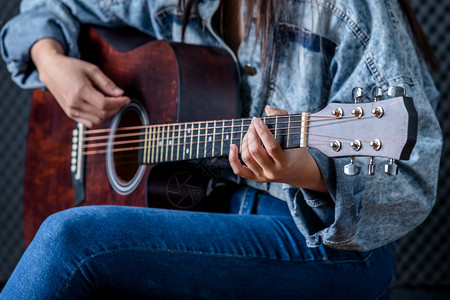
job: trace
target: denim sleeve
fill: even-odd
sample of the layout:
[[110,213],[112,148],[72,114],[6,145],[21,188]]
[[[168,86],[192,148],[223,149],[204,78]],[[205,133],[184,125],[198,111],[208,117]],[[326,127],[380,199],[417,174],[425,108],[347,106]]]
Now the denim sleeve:
[[107,0],[87,1],[65,0],[23,0],[20,7],[21,13],[5,24],[0,33],[0,51],[14,82],[23,88],[39,88],[43,87],[30,56],[30,49],[36,41],[45,38],[51,38],[60,42],[64,49],[66,55],[73,57],[80,57],[77,42],[80,30],[80,24],[91,24],[111,27],[132,26],[149,34],[154,34],[152,23],[149,10],[147,1],[123,1]]
[[21,13],[4,25],[0,34],[1,40],[1,54],[11,75],[14,82],[23,88],[32,88],[43,87],[31,59],[30,53],[30,49],[35,42],[44,38],[51,38],[57,40],[64,48],[66,54],[75,57],[79,56],[76,40],[79,30],[79,22],[70,15],[70,11],[62,5],[60,1],[24,1],[21,5]]
[[[412,97],[418,114],[418,130],[417,141],[409,160],[397,161],[399,172],[398,176],[390,176],[384,173],[384,167],[389,161],[384,158],[375,158],[376,174],[372,176],[367,175],[368,157],[356,158],[356,163],[361,166],[361,173],[357,176],[344,175],[344,166],[350,162],[350,158],[330,159],[317,150],[310,149],[311,154],[317,163],[328,188],[328,194],[301,189],[290,188],[286,189],[290,208],[297,225],[306,238],[309,246],[325,245],[343,249],[370,250],[391,242],[405,235],[425,220],[434,205],[437,192],[438,173],[442,143],[442,137],[439,124],[434,111],[437,103],[439,94],[423,60],[418,54],[406,22],[396,1],[386,1],[386,5],[376,5],[367,0],[352,7],[352,1],[347,2],[347,20],[340,18],[344,24],[341,39],[331,67],[333,76],[329,102],[352,101],[349,96],[353,87],[364,87],[367,95],[362,101],[371,101],[370,96],[373,87],[380,86],[386,92],[390,86],[400,86],[405,88],[407,96]],[[338,14],[339,5],[333,10]],[[360,15],[364,15],[364,19],[357,20]]]

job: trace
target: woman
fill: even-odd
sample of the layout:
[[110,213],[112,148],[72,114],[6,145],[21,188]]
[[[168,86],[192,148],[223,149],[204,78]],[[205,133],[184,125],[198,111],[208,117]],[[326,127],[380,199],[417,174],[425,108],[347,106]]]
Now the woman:
[[[132,26],[157,38],[226,48],[241,66],[242,97],[246,106],[245,115],[256,117],[265,113],[316,111],[331,102],[352,102],[351,90],[359,85],[369,91],[378,86],[385,91],[392,86],[402,86],[412,98],[419,115],[417,143],[409,160],[398,162],[399,176],[390,177],[379,172],[374,176],[346,176],[343,171],[349,159],[329,159],[317,150],[304,148],[282,151],[265,125],[255,117],[244,138],[240,162],[237,147],[231,146],[229,159],[233,172],[242,178],[241,187],[230,198],[230,214],[213,214],[126,207],[84,207],[56,213],[45,221],[2,292],[0,299],[80,299],[102,290],[123,298],[148,298],[263,299],[282,298],[319,299],[387,299],[395,277],[394,258],[390,244],[423,221],[433,206],[436,193],[438,166],[442,141],[438,123],[434,114],[438,93],[416,46],[407,19],[413,20],[408,4],[404,1],[337,0],[331,1],[214,1],[140,1],[136,0],[84,2],[67,0],[35,1],[22,2],[21,13],[2,29],[2,54],[15,81],[24,88],[47,86],[69,117],[91,128],[116,112],[130,100],[120,88],[97,68],[78,59],[77,39],[81,22],[113,27]],[[358,162],[366,164],[370,160],[362,158]]]

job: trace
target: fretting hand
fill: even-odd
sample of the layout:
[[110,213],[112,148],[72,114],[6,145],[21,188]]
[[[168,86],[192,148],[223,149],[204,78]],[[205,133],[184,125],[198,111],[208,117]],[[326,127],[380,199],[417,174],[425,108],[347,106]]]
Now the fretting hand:
[[[315,161],[306,148],[299,148],[283,150],[271,132],[261,119],[254,118],[249,128],[242,141],[242,151],[241,155],[244,166],[238,158],[238,149],[236,145],[231,145],[230,149],[229,160],[232,168],[235,174],[254,181],[263,182],[281,182],[293,185],[302,188],[306,188],[326,193],[327,189],[317,165]],[[273,108],[268,106],[265,111],[269,115],[275,115],[286,114],[287,112],[283,110]]]

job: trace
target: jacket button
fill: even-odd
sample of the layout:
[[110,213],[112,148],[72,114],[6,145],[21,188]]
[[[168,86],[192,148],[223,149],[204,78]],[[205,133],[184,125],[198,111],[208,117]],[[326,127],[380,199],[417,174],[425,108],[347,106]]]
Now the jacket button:
[[244,67],[244,70],[248,75],[253,76],[257,74],[257,69],[251,65],[250,64],[246,64]]

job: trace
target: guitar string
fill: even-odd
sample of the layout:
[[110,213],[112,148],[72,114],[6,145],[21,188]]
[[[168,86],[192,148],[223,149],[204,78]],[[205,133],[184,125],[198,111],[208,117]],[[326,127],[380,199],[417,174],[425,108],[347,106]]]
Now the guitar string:
[[[148,141],[148,146],[121,148],[114,148],[112,152],[119,152],[146,149],[150,151],[170,147],[180,147],[191,144],[198,144],[203,145],[209,143],[210,145],[223,142],[227,143],[235,141],[241,141],[241,137],[238,137],[231,139],[222,140],[221,138],[215,139],[215,137],[211,140],[201,140],[198,135],[162,136],[161,133],[154,133],[156,137]],[[112,143],[105,143],[89,144],[84,148],[93,148],[104,147],[108,148],[112,146],[139,144],[145,140],[134,140],[128,141],[116,141]],[[355,140],[355,138],[341,137],[322,134],[318,134],[306,132],[305,134],[309,137],[314,136],[328,139]],[[289,136],[287,141],[296,142],[299,140],[298,136],[302,134],[302,131],[293,131],[288,133],[275,135],[278,137]],[[88,150],[83,152],[83,155],[87,155],[102,154],[108,152],[108,149],[101,150]],[[166,141],[182,140],[181,139],[185,140],[181,143],[170,144]],[[245,130],[233,132],[233,135],[247,132]],[[371,142],[367,140],[361,140],[361,142]],[[292,127],[289,129],[302,128],[300,127]],[[309,141],[318,141],[313,139],[309,138]],[[216,133],[215,136],[223,134],[221,133]],[[186,139],[190,139],[187,142]],[[213,136],[214,134],[209,135]]]
[[[184,146],[190,144],[191,142],[195,144],[212,144],[224,142],[225,143],[233,143],[233,141],[241,141],[240,137],[233,138],[223,140],[221,138],[209,140],[200,140],[199,137],[204,135],[195,135],[193,136],[166,136],[152,139],[146,142],[151,143],[155,141],[162,142],[164,143],[151,146],[142,146],[138,148],[133,147],[127,148],[117,148],[112,151],[116,152],[125,151],[126,149],[131,150],[138,150],[147,148],[152,150],[157,148],[166,147],[171,147]],[[106,142],[104,143],[88,144],[83,147],[85,149],[115,146],[139,144],[146,141],[144,140],[141,139],[137,140],[115,141],[112,143]],[[299,140],[298,136],[302,135],[302,131],[295,131],[282,134],[277,134],[276,138],[288,137],[288,141],[294,142]],[[352,141],[356,138],[343,137],[312,133],[304,133],[310,137],[320,137],[330,139],[347,140]],[[106,152],[95,152],[98,151],[108,151],[106,150],[85,150],[82,154],[87,155],[100,154]],[[179,141],[182,139],[189,139],[189,141],[179,142],[170,144],[164,142],[177,140]],[[239,134],[246,131],[236,131],[235,134]],[[371,142],[368,140],[359,140],[362,142]],[[218,133],[215,135],[222,135],[222,133]]]
[[[127,148],[116,149],[112,151],[115,154],[120,154],[119,161],[115,159],[114,164],[117,165],[139,165],[137,150],[143,149],[145,147],[129,147]],[[165,162],[189,160],[191,159],[195,160],[213,158],[226,157],[228,154],[228,152],[212,157],[198,157],[174,159],[170,160],[171,159],[161,159],[161,153],[156,161],[151,163],[152,164]],[[98,150],[88,155],[84,154],[82,155],[89,157],[93,161],[103,161],[104,157],[98,155],[108,153],[108,150]],[[329,141],[319,140],[312,140],[317,145],[329,146]],[[209,149],[208,155],[211,151]]]
[[[222,143],[226,145],[235,143],[232,140],[240,141],[240,138],[234,138],[233,140],[229,139],[222,142],[222,140],[203,141],[194,139],[189,141],[177,142],[170,144],[164,144],[160,143],[156,145],[148,146],[131,146],[134,144],[140,144],[140,141],[131,142],[127,141],[121,145],[130,147],[113,148],[111,152],[119,152],[146,149],[149,151],[154,151],[158,149],[164,149],[161,151],[167,151],[167,148],[174,147],[184,147],[187,145],[191,145],[191,142],[195,147],[198,143],[202,149],[207,149],[211,146],[211,149],[217,149],[217,143]],[[309,136],[314,136],[324,138],[322,140],[309,138],[308,141],[311,142],[318,143],[316,142],[330,143],[330,138],[334,139],[347,140],[354,140],[354,139],[343,137],[331,137],[326,135],[310,134],[306,134]],[[96,147],[106,146],[100,149],[94,150],[87,150],[83,151],[82,155],[91,155],[107,153],[109,144],[105,143],[106,144]],[[156,141],[167,141],[180,140],[185,138],[178,138],[165,138],[159,139]],[[297,138],[293,139],[288,139],[291,143],[291,145],[295,145],[300,140]],[[368,143],[371,141],[365,140],[359,140],[364,143]],[[170,150],[173,151],[179,152],[178,148],[177,150]],[[115,143],[116,147],[120,143]],[[285,146],[290,146],[287,142]],[[292,133],[289,135],[293,135],[296,133]],[[223,152],[223,148],[219,151]],[[292,147],[285,147],[288,148],[294,148]]]
[[[167,127],[173,127],[177,125],[163,125],[138,126],[144,128],[150,128],[165,127],[164,133],[155,131],[151,133],[156,137],[148,142],[150,143],[157,141],[169,141],[178,139],[196,139],[196,143],[214,143],[221,142],[223,138],[216,139],[217,136],[230,135],[238,135],[247,132],[249,124],[237,124],[233,126],[198,127],[171,129]],[[303,126],[291,126],[276,129],[284,132],[289,131],[288,133],[276,134],[276,136],[281,138],[284,136],[294,136],[302,134],[302,131],[294,131],[297,129],[307,129],[314,127],[334,124],[342,122],[342,120],[336,120],[335,118],[331,118],[332,122],[323,122],[323,120],[311,120],[308,122],[315,122],[322,121],[322,123],[313,125]],[[139,140],[114,141],[113,143],[107,142],[105,143],[85,144],[83,149],[114,146],[140,143],[146,141],[139,138]],[[141,136],[145,134],[141,131],[133,133],[115,135],[114,138],[117,139],[134,136]],[[305,132],[309,136],[323,136],[321,137],[349,140],[354,140],[354,138],[341,137],[328,135],[322,135]],[[90,141],[105,140],[111,138],[109,135],[105,136],[85,137],[83,141]],[[200,134],[191,134],[177,135],[177,133],[185,132],[188,131],[196,131]],[[230,132],[224,131],[228,128],[240,128],[241,126],[242,130]],[[278,123],[266,123],[266,125],[277,125],[288,124],[288,122],[282,122]],[[222,130],[221,132],[211,133],[205,132],[209,130],[218,130],[216,129]],[[206,138],[208,136],[213,137],[212,140],[200,140],[202,137]],[[160,147],[162,146],[158,143],[152,147],[146,147],[152,149]],[[88,152],[83,153],[86,155],[97,154],[94,151]],[[299,120],[300,121],[291,121],[290,124],[296,124],[304,122]],[[232,139],[226,139],[225,142],[241,139],[237,137]],[[184,145],[186,144],[174,144],[172,146]],[[353,118],[351,119],[346,119],[347,121],[356,120]],[[271,131],[275,131],[275,129],[270,129]],[[165,145],[165,147],[170,146],[172,145]],[[203,131],[206,133],[199,133]]]
[[[187,130],[207,130],[235,128],[245,126],[249,127],[249,124],[245,124],[241,121],[240,124],[226,125],[209,127],[208,125],[212,123],[221,123],[223,124],[231,122],[233,120],[221,120],[219,121],[203,121],[183,123],[158,124],[134,126],[132,127],[125,127],[117,128],[117,131],[140,130],[133,133],[118,134],[114,135],[114,138],[118,138],[136,136],[142,135],[141,129],[145,129],[163,127],[167,128],[170,127],[191,125],[191,128],[186,128],[171,129],[169,133],[183,132]],[[326,120],[321,119],[313,120],[314,119],[282,122],[277,122],[273,123],[265,122],[266,125],[285,125],[303,123],[303,122],[312,123],[323,122],[322,124],[314,125],[308,125],[307,127],[321,126],[353,120],[356,118],[343,118],[339,119],[327,117]],[[85,136],[84,141],[106,140],[110,138],[110,134],[107,135],[98,135],[86,137]],[[108,133],[114,129],[109,129],[89,130],[85,130],[84,133],[87,134]],[[192,127],[195,125],[199,125],[207,123],[207,127]],[[289,129],[295,127],[289,126],[279,129]],[[359,118],[362,119],[372,117],[371,115]],[[250,121],[252,119],[238,119],[240,120]],[[327,121],[331,120],[335,121],[326,123],[324,121]],[[288,118],[287,116],[282,118]]]
[[[205,121],[183,122],[178,122],[167,124],[157,124],[145,125],[133,126],[117,128],[117,130],[122,131],[141,129],[149,128],[155,126],[162,126],[166,125],[177,126],[187,124],[208,124],[216,122],[216,123],[231,122],[235,121],[238,122],[247,121],[251,121],[253,118],[242,118],[240,119],[230,119],[210,121]],[[271,120],[276,120],[280,118],[289,118],[289,116],[292,118],[300,118],[303,116],[300,114],[294,114],[290,115],[285,115],[271,116],[259,117],[260,119]],[[93,129],[87,130],[84,132],[92,134],[108,133],[114,129],[108,128],[102,129]],[[336,118],[331,116],[319,115],[307,115],[310,119],[313,118],[321,119],[336,120]],[[351,119],[355,119],[355,116],[344,116],[338,120]],[[371,117],[369,116],[363,116],[362,118]],[[312,120],[315,121],[321,121],[319,120]],[[209,129],[214,127],[208,127]],[[274,123],[268,123],[271,124],[276,124]]]

